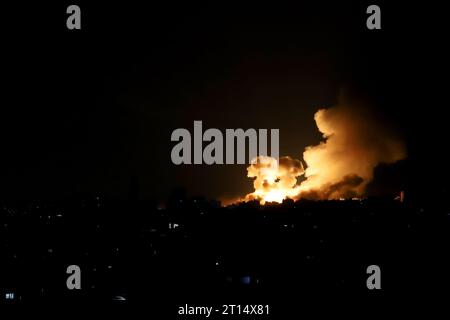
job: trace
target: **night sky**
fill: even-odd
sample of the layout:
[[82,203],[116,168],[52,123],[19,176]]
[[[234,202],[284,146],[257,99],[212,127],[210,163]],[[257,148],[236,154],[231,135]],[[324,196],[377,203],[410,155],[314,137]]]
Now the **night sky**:
[[171,162],[171,132],[177,128],[186,128],[192,132],[193,120],[202,120],[205,128],[280,128],[280,154],[300,158],[305,147],[322,140],[312,117],[319,108],[334,106],[341,92],[348,92],[369,101],[404,138],[408,147],[409,158],[394,169],[380,169],[374,183],[382,187],[384,172],[395,172],[387,181],[411,189],[428,189],[431,182],[446,185],[446,107],[445,69],[443,45],[445,30],[439,8],[377,2],[382,10],[382,29],[371,31],[366,28],[366,7],[373,2],[317,3],[298,1],[293,5],[276,4],[244,6],[225,3],[206,6],[190,4],[142,5],[127,2],[96,4],[78,0],[82,13],[82,31],[66,30],[66,8],[70,3],[5,6],[3,10],[2,27],[2,74],[1,131],[0,190],[2,199],[13,199],[66,196],[81,192],[102,193],[117,197],[127,197],[131,181],[138,179],[141,198],[163,201],[175,186],[185,187],[189,193],[216,198],[234,196],[251,191],[252,183],[246,176],[246,165],[176,166]]

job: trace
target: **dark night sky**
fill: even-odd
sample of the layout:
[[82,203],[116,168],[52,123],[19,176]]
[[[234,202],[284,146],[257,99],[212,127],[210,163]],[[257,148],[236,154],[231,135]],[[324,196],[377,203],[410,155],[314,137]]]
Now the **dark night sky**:
[[382,31],[368,31],[365,26],[365,9],[371,2],[320,3],[313,6],[297,1],[295,5],[233,6],[226,4],[210,6],[178,5],[104,4],[100,6],[78,0],[82,11],[82,31],[68,31],[65,26],[65,9],[70,3],[6,6],[2,42],[6,55],[3,59],[3,94],[0,114],[2,155],[0,165],[0,190],[4,199],[68,195],[75,192],[99,192],[126,197],[132,175],[137,177],[143,197],[161,200],[176,186],[185,186],[190,193],[214,197],[238,195],[251,189],[251,180],[246,177],[245,166],[174,166],[170,160],[170,133],[178,127],[192,128],[193,120],[202,120],[205,128],[280,128],[281,154],[300,157],[305,146],[319,143],[320,137],[312,118],[318,107],[333,107],[342,88],[351,88],[375,104],[406,138],[410,152],[410,159],[402,176],[406,183],[419,186],[436,176],[423,174],[422,166],[445,167],[445,158],[442,151],[445,140],[444,84],[435,73],[446,73],[442,62],[443,21],[439,17],[439,8],[430,6],[426,8],[377,2],[382,8]]

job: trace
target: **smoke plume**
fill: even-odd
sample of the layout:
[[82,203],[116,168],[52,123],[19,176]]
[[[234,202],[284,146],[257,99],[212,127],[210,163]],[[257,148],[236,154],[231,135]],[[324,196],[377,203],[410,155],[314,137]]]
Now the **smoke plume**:
[[263,205],[266,201],[271,202],[282,202],[283,199],[287,197],[291,198],[298,195],[300,186],[297,185],[297,177],[304,173],[304,169],[300,160],[293,159],[287,156],[279,158],[278,165],[275,158],[262,156],[255,159],[247,169],[249,178],[255,178],[254,183],[255,192],[247,195],[245,200],[250,200],[259,199]]
[[[259,157],[248,168],[248,177],[255,178],[254,183],[255,191],[245,197],[245,200],[258,199],[263,203],[267,201],[275,201],[280,202],[286,198],[298,199],[303,198],[320,200],[359,197],[363,196],[367,185],[373,178],[374,168],[381,163],[393,163],[406,157],[406,152],[404,144],[388,126],[385,121],[369,109],[353,104],[343,104],[327,109],[321,109],[317,111],[314,117],[318,130],[322,133],[324,140],[317,145],[308,146],[303,153],[304,169],[301,161],[288,157],[279,158],[279,166],[274,165],[275,158]],[[304,174],[304,179],[301,183],[297,183],[297,178]]]

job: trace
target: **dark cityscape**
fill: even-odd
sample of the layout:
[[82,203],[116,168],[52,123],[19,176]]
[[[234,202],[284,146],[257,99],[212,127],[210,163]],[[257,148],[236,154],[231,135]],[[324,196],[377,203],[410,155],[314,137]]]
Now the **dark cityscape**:
[[[1,276],[3,302],[12,293],[9,303],[44,302],[91,302],[118,303],[158,301],[154,309],[164,303],[174,305],[183,301],[201,301],[215,303],[225,300],[263,300],[274,304],[280,298],[288,299],[293,290],[298,295],[321,295],[339,292],[354,297],[361,294],[368,300],[371,296],[366,287],[366,267],[376,261],[385,271],[382,282],[385,296],[392,297],[398,294],[413,296],[440,286],[447,277],[448,264],[442,255],[448,244],[450,216],[444,209],[411,205],[406,199],[374,198],[315,202],[286,200],[281,204],[275,203],[262,206],[256,201],[221,207],[218,202],[205,200],[201,197],[187,197],[183,189],[175,190],[165,208],[132,199],[121,202],[95,195],[81,195],[60,203],[31,203],[25,206],[2,205],[1,225],[2,229]],[[66,268],[73,263],[79,265],[82,271],[81,291],[66,289]]]
[[335,313],[334,303],[344,310],[365,309],[358,319],[375,310],[384,312],[393,306],[402,311],[437,297],[446,301],[449,295],[450,206],[447,91],[445,78],[448,67],[445,10],[436,4],[405,4],[382,1],[330,1],[253,4],[98,3],[64,1],[57,4],[32,2],[4,4],[3,30],[2,97],[0,119],[0,320],[8,306],[24,310],[35,304],[48,307],[71,306],[67,310],[88,310],[87,305],[145,307],[149,319],[299,319],[305,311]]

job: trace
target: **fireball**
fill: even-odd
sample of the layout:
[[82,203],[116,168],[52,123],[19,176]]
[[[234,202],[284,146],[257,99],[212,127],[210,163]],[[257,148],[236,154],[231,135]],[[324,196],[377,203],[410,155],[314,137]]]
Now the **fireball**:
[[[307,146],[303,154],[303,159],[306,165],[305,170],[301,161],[287,156],[278,159],[265,156],[256,157],[247,169],[247,176],[254,179],[254,191],[237,201],[259,200],[262,205],[268,202],[281,202],[288,198],[295,199],[306,198],[319,200],[346,199],[363,196],[367,185],[373,178],[374,168],[381,163],[393,163],[406,157],[406,149],[403,142],[387,129],[385,122],[379,121],[365,108],[354,106],[349,106],[344,104],[328,109],[321,109],[317,111],[314,117],[318,130],[322,133],[324,140],[317,145]],[[303,175],[305,179],[300,183],[296,180]]]

